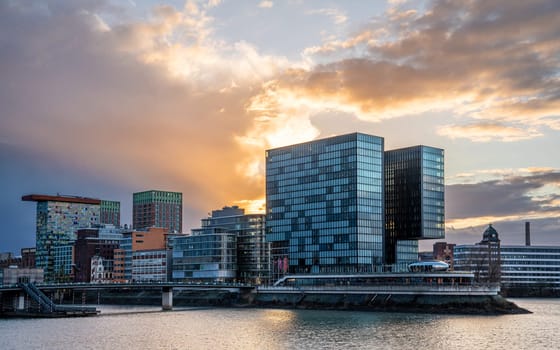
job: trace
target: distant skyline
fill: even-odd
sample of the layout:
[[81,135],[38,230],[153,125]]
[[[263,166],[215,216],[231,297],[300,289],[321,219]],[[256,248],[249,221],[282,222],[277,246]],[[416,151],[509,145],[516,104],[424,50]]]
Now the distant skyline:
[[[385,150],[421,144],[444,148],[446,166],[446,242],[477,243],[489,222],[497,229],[504,244],[524,244],[524,221],[532,222],[532,244],[560,244],[560,63],[560,2],[552,0],[514,2],[503,0],[441,1],[300,1],[239,1],[225,0],[191,1],[32,0],[0,2],[0,247],[1,253],[35,245],[35,204],[20,201],[22,196],[30,193],[79,195],[121,202],[122,224],[132,223],[132,193],[152,189],[183,192],[184,232],[198,226],[209,211],[235,204],[254,212],[264,209],[264,153],[267,149],[355,131],[385,137]],[[420,249],[430,249],[433,241],[424,241]]]

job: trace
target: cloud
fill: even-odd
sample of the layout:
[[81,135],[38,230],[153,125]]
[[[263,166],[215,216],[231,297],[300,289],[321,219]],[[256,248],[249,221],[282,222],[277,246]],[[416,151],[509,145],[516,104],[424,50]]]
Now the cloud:
[[207,7],[210,8],[219,6],[222,2],[222,0],[208,0]]
[[[531,245],[558,245],[558,228],[560,225],[558,218],[531,219],[527,218],[516,221],[488,221],[477,225],[469,226],[462,228],[447,228],[446,233],[445,241],[458,244],[474,244],[480,242],[484,231],[490,223],[498,232],[502,245],[525,245],[525,222],[529,221],[531,226]],[[431,250],[433,242],[429,241],[420,242],[423,250]]]
[[455,184],[469,184],[488,181],[501,180],[506,177],[525,176],[529,176],[529,177],[546,173],[552,173],[556,171],[556,169],[548,167],[528,167],[526,168],[509,168],[489,169],[479,170],[471,172],[454,174],[456,175],[446,178],[446,182],[448,185]]
[[[0,87],[0,103],[2,107],[0,122],[0,138],[4,144],[31,152],[40,152],[44,158],[54,162],[63,160],[66,168],[73,166],[101,181],[111,181],[129,191],[157,188],[182,191],[188,206],[199,213],[240,200],[259,200],[264,194],[262,174],[239,166],[238,162],[253,158],[256,152],[264,157],[263,149],[255,150],[238,142],[236,136],[246,134],[253,126],[253,116],[247,112],[246,105],[260,86],[286,64],[285,58],[262,55],[250,44],[242,42],[227,44],[213,38],[212,19],[195,3],[190,2],[181,10],[168,6],[156,6],[147,20],[119,21],[103,21],[122,9],[93,2],[64,3],[54,2],[33,2],[36,7],[10,2],[0,3],[0,70],[4,83]],[[66,192],[67,183],[61,181],[53,185],[51,192]],[[15,153],[3,165],[8,166],[17,161]],[[74,182],[84,181],[83,188],[89,188],[84,177]]]
[[339,25],[344,23],[347,22],[348,18],[344,12],[338,9],[334,8],[322,8],[324,9],[312,10],[307,12],[308,14],[313,15],[317,14],[326,16],[330,18],[333,22],[335,24]]
[[535,127],[527,128],[504,125],[497,123],[488,122],[486,123],[478,123],[467,125],[451,125],[439,127],[437,132],[440,135],[446,136],[452,139],[461,138],[466,138],[476,142],[488,142],[492,141],[505,142],[512,142],[531,139],[543,135]]
[[[125,7],[102,1],[51,1],[0,2],[0,106],[0,145],[10,150],[3,153],[2,170],[17,164],[20,183],[33,184],[40,174],[77,174],[73,183],[67,175],[53,176],[45,190],[75,193],[92,183],[109,184],[128,192],[153,188],[183,191],[192,218],[227,204],[242,203],[258,208],[264,193],[264,149],[312,139],[322,135],[317,124],[318,116],[331,115],[364,123],[434,112],[450,113],[440,131],[445,137],[505,141],[537,138],[548,130],[559,130],[560,5],[555,1],[510,1],[428,2],[424,10],[412,8],[413,2],[394,2],[383,16],[377,17],[352,32],[303,49],[303,62],[293,62],[284,57],[264,54],[248,41],[225,42],[215,35],[216,20],[207,12],[222,1],[189,1],[181,8],[164,5],[155,6],[147,17],[132,17]],[[557,183],[543,179],[549,170],[477,181],[458,181],[449,187],[450,222],[475,218],[538,217],[558,213]],[[23,153],[56,167],[23,169],[17,157]],[[321,9],[312,14],[327,16],[342,28],[346,27],[346,13],[333,9]],[[480,185],[486,193],[469,186]],[[484,194],[496,196],[486,201]]]
[[[522,168],[520,169],[491,169],[461,174],[453,179],[453,183],[446,186],[446,241],[461,244],[472,244],[481,240],[483,232],[490,223],[498,230],[502,244],[525,244],[525,222],[530,221],[532,234],[531,240],[533,245],[544,245],[557,244],[560,223],[560,170],[548,168]],[[424,244],[424,249],[430,249]]]
[[539,169],[522,169],[516,174],[512,174],[505,171],[497,178],[471,183],[457,183],[446,186],[446,224],[455,228],[462,228],[500,221],[512,221],[533,219],[560,218],[560,207],[558,199],[560,195],[560,174],[559,170]]
[[317,107],[355,114],[360,120],[377,121],[405,116],[448,111],[454,117],[439,128],[439,134],[452,138],[463,137],[477,142],[498,141],[509,142],[541,137],[548,130],[558,130],[560,125],[560,80],[558,74],[560,59],[560,4],[552,0],[526,1],[514,4],[503,1],[475,1],[465,2],[432,1],[422,10],[409,8],[413,4],[396,2],[383,17],[376,17],[359,31],[344,38],[329,39],[321,45],[308,47],[303,54],[312,62],[324,62],[307,68],[288,71],[268,85],[274,92],[264,91],[258,99],[273,99],[279,96],[283,101],[270,101],[271,105],[282,106],[285,101],[291,101],[285,108],[290,108],[294,105],[306,106],[310,113],[301,119],[311,119]]
[[259,8],[272,8],[274,4],[272,1],[264,0],[265,1],[261,1],[258,5]]
[[344,40],[336,39],[338,40],[329,40],[324,44],[320,46],[314,46],[304,49],[304,56],[312,56],[318,54],[327,54],[335,52],[344,49],[344,50],[351,49],[355,48],[365,43],[375,40],[375,37],[385,34],[385,32],[383,29],[379,29],[376,35],[370,31],[364,31],[359,33],[352,37],[348,38]]

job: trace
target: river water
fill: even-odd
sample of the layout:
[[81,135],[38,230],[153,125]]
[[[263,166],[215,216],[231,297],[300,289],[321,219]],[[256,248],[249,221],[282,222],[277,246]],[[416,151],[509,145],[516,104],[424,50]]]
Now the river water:
[[308,310],[211,308],[189,308],[168,312],[160,312],[159,308],[100,306],[102,313],[99,317],[54,319],[0,319],[0,349],[57,349],[61,350],[88,349],[303,349],[440,349],[556,349],[560,347],[560,299],[514,299],[515,303],[534,312],[526,315],[478,316]]

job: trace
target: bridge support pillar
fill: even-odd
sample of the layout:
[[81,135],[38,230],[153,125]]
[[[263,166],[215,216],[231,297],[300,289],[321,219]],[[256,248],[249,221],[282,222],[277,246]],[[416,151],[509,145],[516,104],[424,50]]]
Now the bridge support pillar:
[[23,293],[19,293],[15,300],[16,304],[16,310],[20,310],[20,311],[25,309],[25,294]]
[[172,310],[173,306],[173,288],[171,287],[163,287],[162,290],[162,310],[164,311],[168,311]]

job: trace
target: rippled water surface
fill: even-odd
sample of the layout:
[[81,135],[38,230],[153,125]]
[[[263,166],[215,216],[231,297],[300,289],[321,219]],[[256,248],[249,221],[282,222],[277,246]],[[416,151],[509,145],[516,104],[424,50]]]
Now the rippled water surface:
[[528,315],[475,316],[301,310],[193,308],[170,312],[159,312],[159,308],[147,307],[123,307],[101,306],[102,315],[98,317],[57,319],[0,319],[0,349],[207,349],[413,349],[557,349],[560,338],[560,299],[518,299],[512,301],[534,312]]

